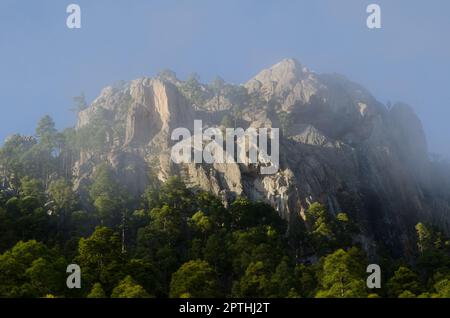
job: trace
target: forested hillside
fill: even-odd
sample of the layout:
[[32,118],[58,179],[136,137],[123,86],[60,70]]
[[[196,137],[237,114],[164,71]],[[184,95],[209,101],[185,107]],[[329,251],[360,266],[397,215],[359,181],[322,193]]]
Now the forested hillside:
[[[0,194],[0,297],[371,297],[450,297],[450,241],[439,228],[420,223],[415,226],[416,246],[412,258],[394,257],[382,249],[383,241],[374,255],[367,255],[359,242],[360,224],[350,217],[352,211],[340,211],[336,214],[330,213],[323,204],[312,203],[306,213],[304,222],[299,216],[296,222],[284,222],[270,205],[238,197],[225,207],[221,199],[198,188],[187,188],[179,177],[172,177],[162,184],[150,173],[146,190],[138,195],[129,193],[108,163],[97,165],[91,182],[78,191],[74,191],[69,167],[82,140],[75,130],[57,131],[50,116],[40,120],[34,137],[15,135],[7,140],[0,151],[0,163],[2,179]],[[369,290],[366,286],[366,266],[373,262],[382,267],[382,288]],[[66,268],[68,264],[80,264],[83,288],[69,290],[66,286]]]

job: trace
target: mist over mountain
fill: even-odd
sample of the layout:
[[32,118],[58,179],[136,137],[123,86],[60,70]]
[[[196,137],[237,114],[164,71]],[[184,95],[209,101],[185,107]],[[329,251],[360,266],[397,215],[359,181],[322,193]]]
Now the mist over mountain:
[[[1,0],[0,13],[0,298],[53,298],[85,313],[82,303],[99,305],[103,302],[78,300],[85,298],[157,298],[140,303],[153,312],[160,306],[164,313],[192,313],[216,316],[225,313],[282,313],[282,309],[302,313],[309,302],[317,309],[339,305],[341,312],[352,313],[360,300],[323,302],[306,298],[450,298],[450,95],[450,18],[450,1],[329,0],[265,1],[252,0],[140,1],[39,1]],[[424,301],[405,301],[408,309]],[[382,304],[373,302],[372,307],[384,311]],[[354,308],[346,311],[341,308],[345,302]],[[118,307],[130,314],[122,300]],[[111,310],[115,302],[110,300],[104,303]],[[14,306],[13,312],[30,306]]]
[[[335,215],[345,210],[363,227],[363,233],[358,239],[370,253],[377,249],[377,242],[383,242],[392,251],[400,255],[415,249],[414,225],[420,221],[438,224],[449,232],[450,200],[448,169],[429,159],[427,143],[421,122],[410,106],[403,103],[385,106],[363,87],[337,74],[316,74],[294,59],[284,59],[270,68],[263,70],[243,85],[229,84],[218,78],[208,85],[200,83],[194,75],[185,81],[179,80],[173,71],[164,71],[154,78],[142,78],[104,89],[89,107],[78,114],[77,131],[89,138],[98,137],[100,145],[83,145],[73,164],[75,190],[81,190],[88,184],[97,166],[106,161],[114,168],[126,188],[135,194],[142,193],[148,184],[146,176],[150,173],[162,182],[174,175],[180,176],[189,186],[209,191],[220,197],[225,204],[241,196],[257,201],[268,202],[292,226],[304,219],[306,211],[312,202],[321,202]],[[275,175],[260,175],[258,166],[242,164],[174,164],[170,159],[171,131],[179,126],[193,130],[193,119],[201,119],[207,127],[280,128],[282,132],[280,143],[280,169]]]
[[[355,297],[450,297],[450,164],[428,156],[428,147],[421,121],[409,105],[402,103],[384,105],[365,88],[339,74],[318,74],[294,59],[284,59],[240,85],[231,84],[218,77],[208,84],[201,83],[196,73],[181,81],[172,70],[165,70],[151,78],[141,78],[105,87],[90,105],[83,95],[74,98],[77,124],[60,131],[47,114],[37,123],[34,135],[13,134],[0,149],[0,297],[181,298],[234,297],[240,298]],[[252,162],[185,161],[177,164],[171,153],[180,140],[172,140],[172,133],[182,127],[188,143],[194,140],[195,150],[207,148],[212,140],[196,138],[211,129],[221,133],[229,129],[279,132],[279,164],[266,159],[275,154],[277,138],[271,138],[267,154]],[[80,288],[67,288],[67,267],[70,263],[80,266],[83,278]],[[375,264],[381,269],[379,289],[367,284],[367,267]],[[269,165],[277,168],[269,174],[262,173]],[[194,122],[202,120],[203,128],[195,128]],[[263,143],[259,138],[257,145],[261,150]],[[252,150],[244,147],[245,156]]]

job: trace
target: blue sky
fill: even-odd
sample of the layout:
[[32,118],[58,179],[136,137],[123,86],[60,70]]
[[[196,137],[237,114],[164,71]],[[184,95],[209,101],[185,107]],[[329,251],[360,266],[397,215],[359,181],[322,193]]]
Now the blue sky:
[[[240,83],[247,81],[259,71],[286,57],[293,57],[316,72],[338,72],[365,86],[381,101],[403,101],[412,105],[422,120],[427,134],[431,151],[450,155],[450,19],[450,0],[370,0],[327,1],[273,0],[146,0],[42,0],[38,1],[12,0],[0,0],[0,140],[14,132],[32,134],[36,123],[44,114],[51,114],[60,129],[75,124],[75,115],[68,110],[72,103],[71,98],[83,91],[91,102],[103,87],[118,81],[153,75],[165,68],[173,69],[182,79],[195,70],[206,83],[218,74],[229,82]],[[366,26],[366,6],[370,3],[381,4],[383,29],[370,31]],[[80,4],[82,11],[82,30],[69,30],[66,26],[66,7],[71,3]]]

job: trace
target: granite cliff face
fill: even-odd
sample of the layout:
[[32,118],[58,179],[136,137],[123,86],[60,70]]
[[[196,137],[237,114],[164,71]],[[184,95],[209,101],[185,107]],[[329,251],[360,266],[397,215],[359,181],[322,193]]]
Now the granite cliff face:
[[[245,84],[240,86],[225,84],[207,86],[194,81],[189,83],[178,80],[173,73],[161,75],[153,79],[145,78],[105,89],[89,108],[79,113],[77,129],[82,129],[99,116],[108,124],[105,150],[100,153],[82,151],[74,169],[77,187],[88,181],[98,163],[107,160],[116,169],[127,189],[136,193],[142,192],[148,181],[146,176],[151,172],[163,181],[172,175],[180,175],[189,186],[196,186],[215,193],[226,202],[237,196],[246,196],[253,200],[264,200],[274,206],[282,217],[291,223],[304,216],[304,212],[312,202],[317,201],[327,204],[332,213],[347,212],[364,227],[364,232],[360,239],[368,251],[375,249],[374,241],[384,241],[391,250],[400,253],[407,252],[412,245],[411,233],[418,220],[436,222],[450,231],[450,192],[439,179],[428,158],[426,141],[420,121],[408,105],[398,103],[389,109],[377,101],[367,90],[341,76],[333,74],[316,74],[292,59],[286,59],[257,75]],[[192,130],[194,119],[203,119],[204,126],[231,127],[274,127],[283,129],[280,141],[280,170],[274,175],[260,175],[257,167],[243,164],[175,164],[170,160],[171,132],[175,127],[185,127]]]

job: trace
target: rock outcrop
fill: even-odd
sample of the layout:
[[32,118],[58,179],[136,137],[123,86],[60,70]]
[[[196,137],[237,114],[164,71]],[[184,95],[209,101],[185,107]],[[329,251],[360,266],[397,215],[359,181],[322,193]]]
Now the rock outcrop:
[[[145,189],[147,172],[152,171],[163,181],[170,175],[181,175],[188,185],[199,187],[217,194],[226,202],[237,196],[246,196],[253,200],[263,200],[274,206],[282,217],[290,222],[302,217],[310,204],[316,200],[326,204],[332,213],[347,212],[364,227],[364,245],[368,251],[377,247],[372,242],[385,242],[387,248],[404,254],[412,247],[414,226],[418,220],[435,222],[449,230],[450,212],[449,193],[434,181],[434,173],[428,158],[426,140],[420,121],[408,105],[398,104],[389,109],[380,103],[364,88],[337,74],[316,74],[292,59],[286,59],[259,74],[242,86],[230,86],[219,95],[207,94],[208,86],[201,86],[205,99],[203,107],[193,106],[182,83],[173,74],[171,79],[140,79],[116,88],[106,88],[90,107],[79,114],[77,129],[83,129],[101,108],[104,119],[114,127],[108,150],[100,154],[82,153],[75,167],[76,185],[88,181],[97,162],[106,159],[115,167],[129,190],[138,193]],[[175,127],[185,127],[192,130],[194,119],[202,118],[207,126],[220,126],[218,118],[233,117],[234,124],[244,127],[267,127],[282,128],[283,132],[280,142],[280,170],[272,175],[261,175],[254,166],[243,164],[174,164],[170,159],[171,133]],[[247,94],[238,99],[230,94],[234,91],[241,91],[244,87]]]

